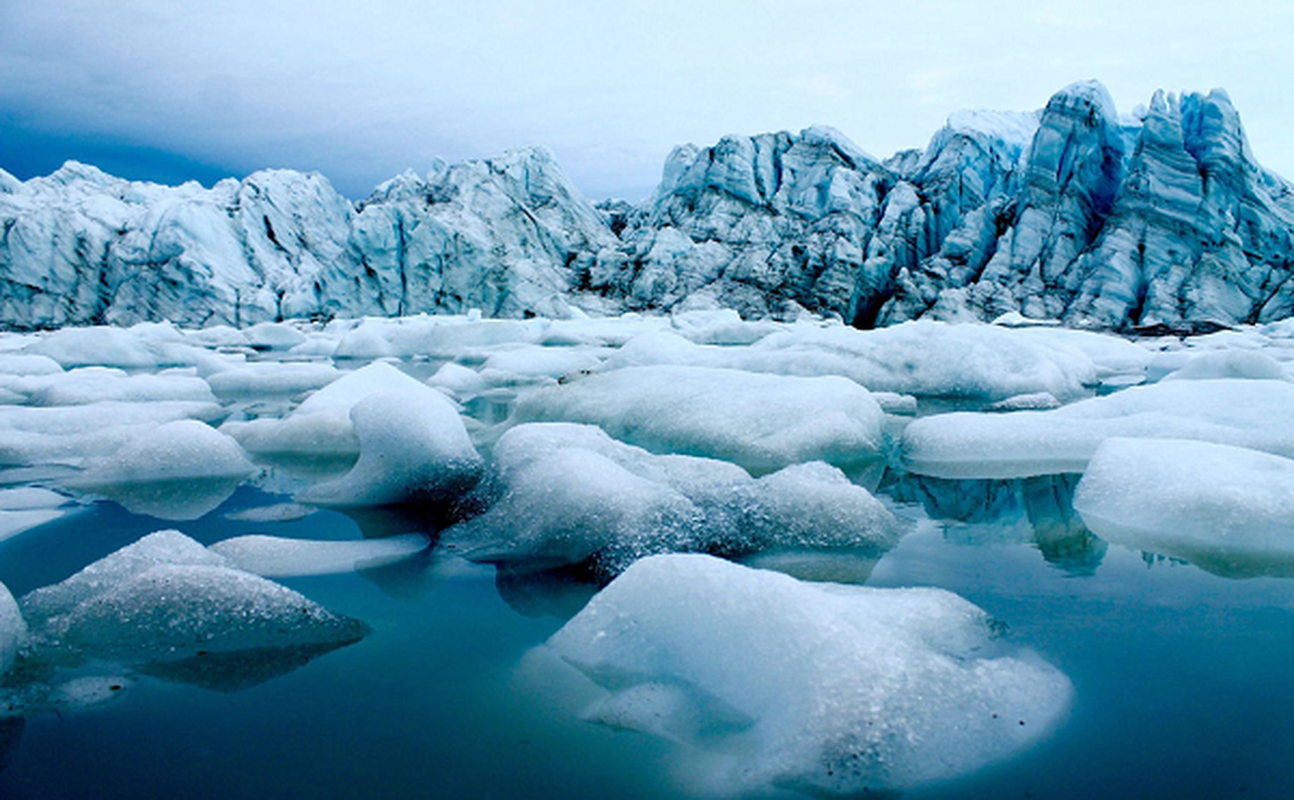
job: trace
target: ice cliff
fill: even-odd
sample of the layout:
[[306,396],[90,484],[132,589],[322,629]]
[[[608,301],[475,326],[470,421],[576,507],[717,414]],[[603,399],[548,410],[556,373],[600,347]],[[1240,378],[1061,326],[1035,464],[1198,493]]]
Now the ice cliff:
[[206,189],[194,183],[173,187],[126,181],[73,161],[49,176],[20,182],[0,169],[0,323],[15,329],[167,319],[186,325],[249,325],[282,318],[412,314],[480,309],[489,317],[568,316],[576,309],[598,312],[728,307],[750,317],[792,317],[804,310],[837,315],[860,328],[920,317],[992,319],[1008,311],[1111,329],[1267,321],[1294,315],[1294,186],[1257,165],[1226,93],[1155,95],[1148,107],[1120,116],[1103,85],[1090,81],[1064,88],[1036,113],[965,112],[953,115],[927,146],[879,161],[831,128],[724,138],[712,147],[679,146],[668,157],[659,189],[639,205],[612,200],[593,206],[572,185],[548,151],[536,148],[395,177],[358,204],[341,197],[321,175],[271,169]]

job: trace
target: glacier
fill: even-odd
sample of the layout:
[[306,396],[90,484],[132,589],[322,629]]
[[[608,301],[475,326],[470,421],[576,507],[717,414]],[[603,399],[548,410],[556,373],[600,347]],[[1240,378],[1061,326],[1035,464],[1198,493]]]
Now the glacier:
[[[1294,314],[1294,187],[1257,163],[1227,93],[1154,94],[1149,105],[1121,115],[1103,85],[1090,80],[1063,88],[1037,113],[965,112],[952,115],[925,147],[877,160],[831,127],[723,138],[711,147],[679,146],[667,157],[658,189],[643,202],[589,202],[564,174],[551,152],[538,147],[394,177],[358,203],[340,196],[320,174],[268,169],[206,188],[194,183],[168,187],[114,178],[91,166],[70,161],[51,175],[22,182],[0,170],[0,324],[18,329],[167,320],[189,327],[247,327],[276,320],[387,317],[480,310],[487,318],[577,318],[633,311],[735,310],[745,318],[793,319],[807,311],[866,328],[919,318],[989,321],[1007,314],[1115,330],[1190,330],[1275,320]],[[355,353],[373,355],[357,337]]]

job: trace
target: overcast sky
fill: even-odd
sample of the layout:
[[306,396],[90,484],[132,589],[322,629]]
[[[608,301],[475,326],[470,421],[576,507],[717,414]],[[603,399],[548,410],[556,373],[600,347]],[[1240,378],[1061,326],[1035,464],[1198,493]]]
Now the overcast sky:
[[1033,110],[1072,81],[1096,77],[1108,86],[1121,111],[1148,101],[1152,92],[1228,88],[1261,163],[1294,179],[1294,4],[1256,0],[1145,2],[1134,0],[982,0],[975,2],[822,0],[646,2],[491,0],[460,2],[288,0],[0,0],[0,166],[22,178],[50,172],[69,157],[88,161],[122,176],[168,181],[241,176],[265,166],[320,171],[352,199],[407,167],[424,173],[436,156],[450,161],[494,155],[528,143],[548,146],[587,196],[639,199],[653,188],[670,147],[688,141],[706,145],[725,135],[831,125],[877,156],[924,144],[950,113],[963,108]]

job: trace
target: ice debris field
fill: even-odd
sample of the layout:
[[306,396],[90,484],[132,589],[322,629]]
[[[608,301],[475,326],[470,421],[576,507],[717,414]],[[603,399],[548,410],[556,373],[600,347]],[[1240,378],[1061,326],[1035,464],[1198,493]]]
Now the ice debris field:
[[[492,320],[475,315],[361,319],[183,330],[168,323],[0,335],[0,795],[229,796],[269,786],[327,796],[412,796],[413,777],[432,771],[458,796],[844,796],[901,791],[907,796],[1119,796],[1111,786],[1174,787],[1176,798],[1289,787],[1287,734],[1268,756],[1149,784],[1138,764],[1170,769],[1169,744],[1204,740],[1239,751],[1290,708],[1288,666],[1294,539],[1294,322],[1241,327],[1203,336],[1130,339],[1009,318],[992,325],[918,321],[867,332],[820,320],[743,322],[733,311],[700,311],[659,317]],[[193,734],[219,757],[210,775],[158,735],[177,715],[227,721]],[[1176,725],[1158,749],[1128,742],[1140,730],[1270,694],[1279,673],[1279,697],[1242,724],[1225,713]],[[110,762],[116,747],[144,747],[187,766],[166,778],[133,776]],[[1205,680],[1189,669],[1220,641],[1233,643],[1250,667]],[[277,778],[250,773],[226,727],[256,730],[247,746],[280,759]],[[290,778],[312,751],[369,746],[365,759],[339,758]],[[1080,770],[1065,752],[1109,761],[1105,779]],[[517,769],[482,775],[501,756]]]

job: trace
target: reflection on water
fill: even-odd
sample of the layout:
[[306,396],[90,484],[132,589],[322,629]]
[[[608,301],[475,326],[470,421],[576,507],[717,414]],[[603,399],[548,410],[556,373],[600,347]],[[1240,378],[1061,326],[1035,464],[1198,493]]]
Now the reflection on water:
[[1099,567],[1108,545],[1091,533],[1073,508],[1073,493],[1081,476],[1073,474],[1048,475],[1017,479],[947,479],[904,473],[888,475],[880,490],[899,502],[918,503],[931,519],[978,525],[1003,526],[1016,521],[1028,524],[1032,539],[1047,562],[1071,574],[1091,574]]
[[244,480],[240,478],[195,478],[103,485],[92,487],[93,493],[116,502],[132,513],[173,521],[189,521],[199,519],[219,507]]
[[354,643],[358,640],[283,647],[259,648],[229,652],[209,653],[201,650],[194,656],[177,661],[148,663],[139,668],[140,673],[168,681],[196,686],[209,690],[228,693],[242,691],[292,672],[318,657]]

